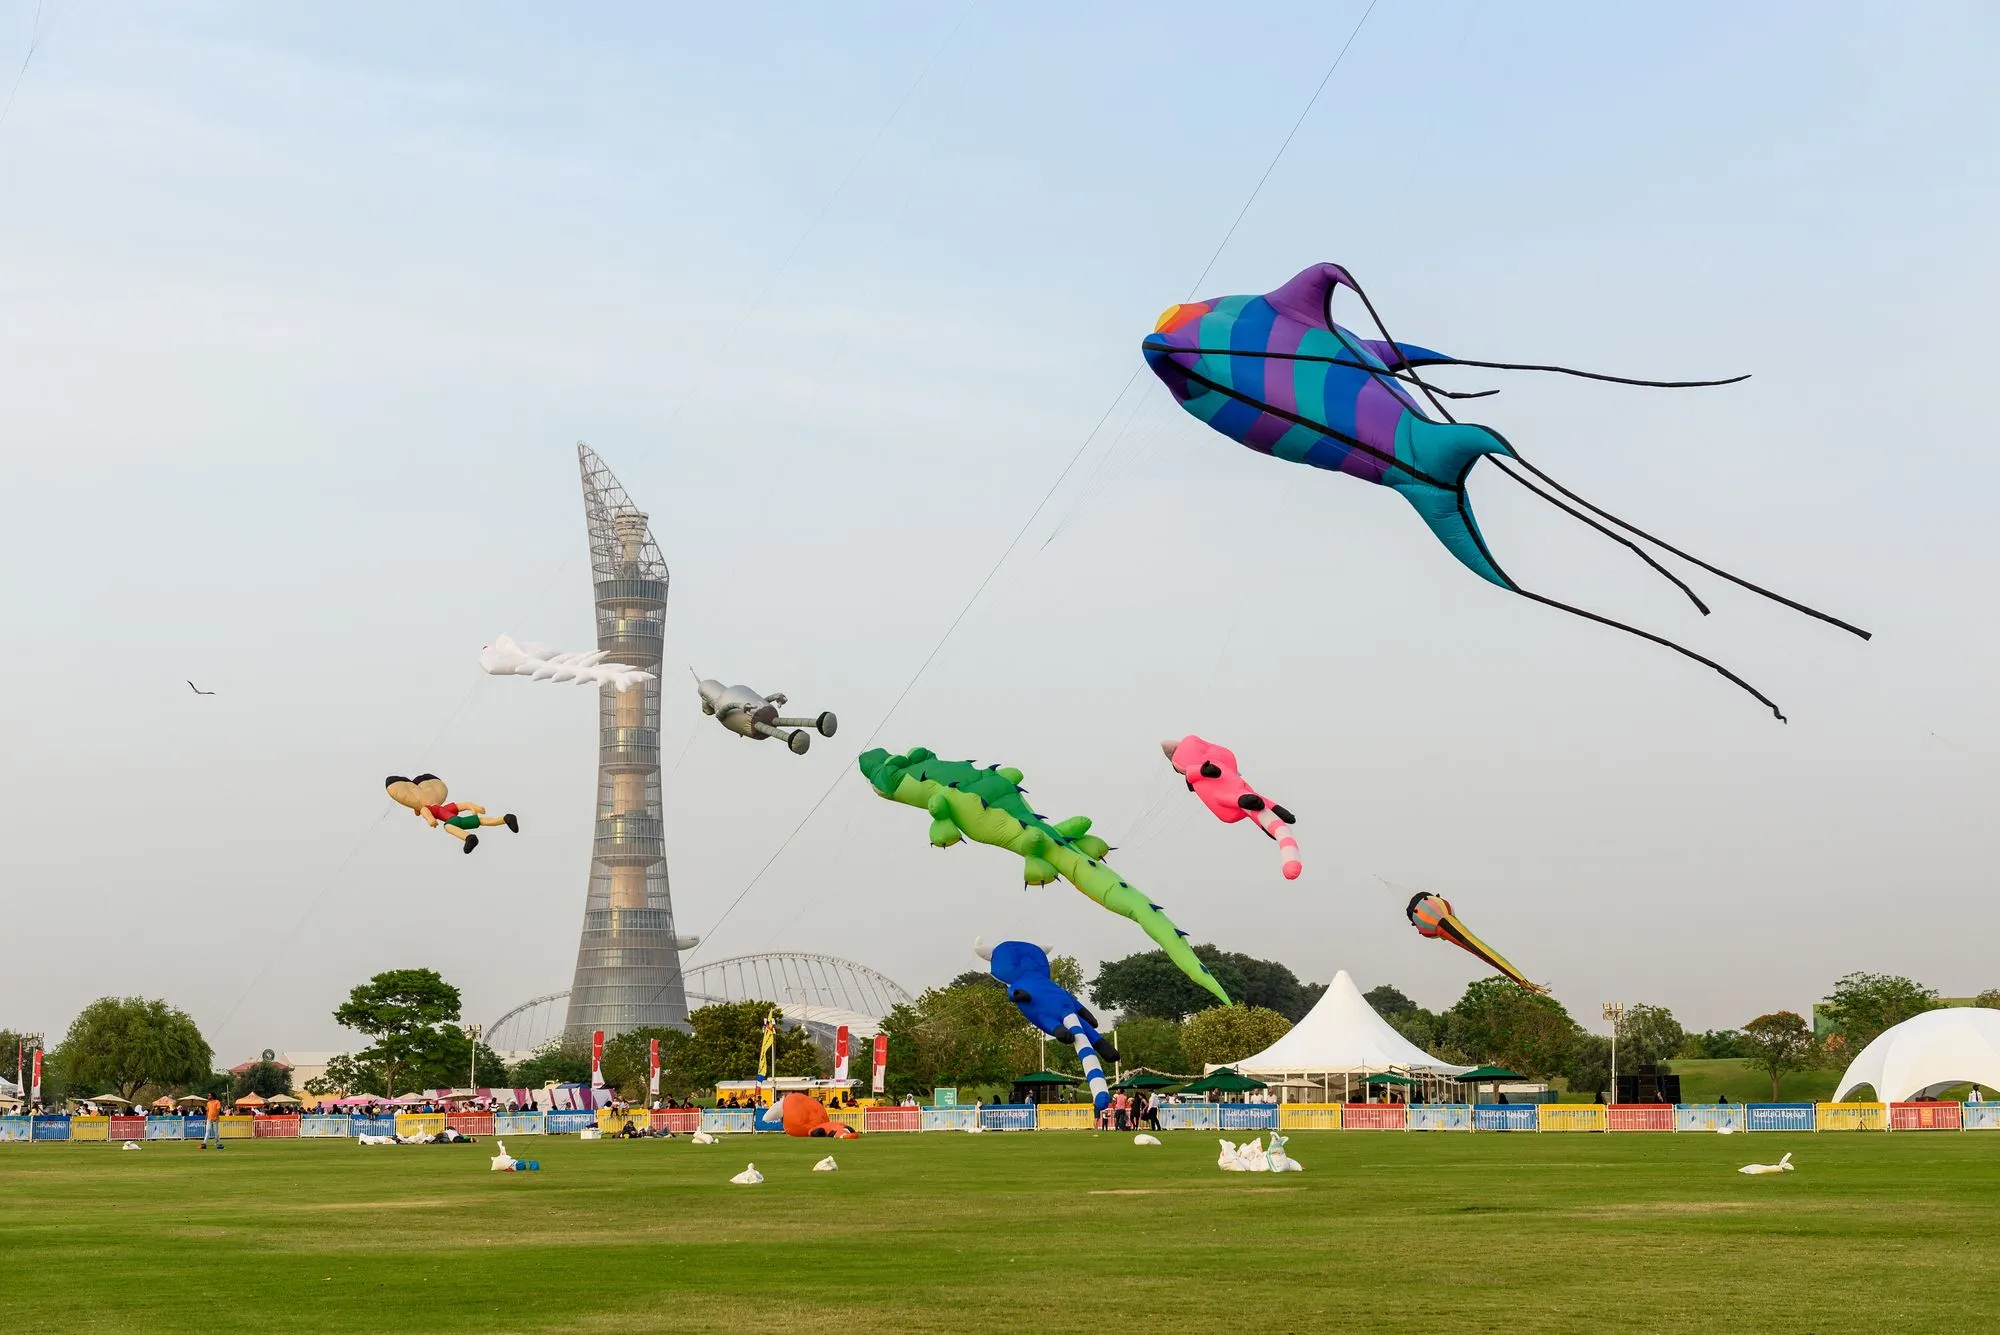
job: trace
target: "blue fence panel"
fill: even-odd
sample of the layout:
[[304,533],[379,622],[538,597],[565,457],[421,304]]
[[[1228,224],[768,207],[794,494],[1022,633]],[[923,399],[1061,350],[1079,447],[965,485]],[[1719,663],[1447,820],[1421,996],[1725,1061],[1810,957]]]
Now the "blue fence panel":
[[1676,1105],[1674,1130],[1678,1132],[1718,1132],[1726,1128],[1732,1131],[1743,1131],[1747,1129],[1747,1104],[1717,1104],[1713,1105]]
[[1034,1130],[1036,1125],[1036,1112],[1033,1105],[989,1105],[980,1110],[981,1125],[988,1131],[1005,1131]]
[[978,1110],[971,1108],[926,1108],[921,1111],[920,1131],[965,1131],[978,1124]]
[[494,1115],[494,1135],[540,1135],[545,1133],[543,1113],[500,1113]]
[[551,1135],[573,1133],[597,1126],[596,1112],[583,1110],[551,1110],[544,1114],[545,1134]]
[[750,1109],[723,1109],[709,1108],[702,1110],[700,1130],[711,1134],[730,1133],[748,1133],[754,1130],[755,1111]]
[[350,1136],[349,1119],[346,1115],[313,1114],[301,1116],[299,1131],[300,1138],[337,1138]]
[[1442,1131],[1469,1131],[1473,1129],[1473,1105],[1447,1104],[1413,1104],[1407,1108],[1406,1125],[1409,1130]]
[[355,1115],[348,1118],[350,1134],[357,1136],[364,1134],[376,1136],[395,1134],[395,1116],[371,1116]]
[[0,1116],[0,1142],[17,1141],[29,1141],[32,1137],[32,1119],[27,1116]]
[[1224,1103],[1216,1105],[1219,1111],[1219,1129],[1239,1131],[1246,1130],[1276,1130],[1278,1126],[1278,1104],[1246,1103],[1242,1104]]
[[32,1117],[32,1139],[36,1141],[67,1141],[70,1137],[70,1119],[64,1115],[43,1115]]
[[1156,1105],[1162,1130],[1217,1130],[1221,1125],[1218,1105],[1206,1103],[1185,1103],[1177,1104],[1163,1103]]
[[1534,1131],[1538,1129],[1538,1109],[1536,1104],[1497,1104],[1493,1105],[1474,1105],[1472,1112],[1472,1126],[1475,1131]]
[[180,1140],[186,1137],[187,1119],[175,1116],[166,1117],[147,1117],[144,1139],[149,1140]]
[[1793,1104],[1746,1104],[1745,1129],[1749,1131],[1813,1131],[1816,1127],[1816,1105],[1809,1103]]
[[2000,1102],[1965,1103],[1962,1108],[1962,1129],[1967,1130],[2000,1130]]

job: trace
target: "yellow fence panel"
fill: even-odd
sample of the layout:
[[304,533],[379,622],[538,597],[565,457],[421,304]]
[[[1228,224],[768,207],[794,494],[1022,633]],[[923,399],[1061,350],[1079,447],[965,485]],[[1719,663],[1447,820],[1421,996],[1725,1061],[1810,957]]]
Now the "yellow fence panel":
[[1093,1129],[1096,1119],[1094,1104],[1040,1104],[1036,1110],[1036,1129]]
[[[419,1134],[440,1135],[446,1127],[446,1116],[442,1114],[426,1114],[398,1113],[395,1119],[397,1137],[407,1138]],[[228,1135],[225,1118],[225,1135]]]
[[1606,1106],[1595,1104],[1565,1104],[1546,1103],[1537,1106],[1537,1130],[1543,1132],[1604,1132],[1608,1130],[1608,1115]]
[[250,1139],[255,1137],[255,1118],[248,1115],[222,1115],[218,1120],[218,1134],[221,1139]]
[[70,1129],[69,1140],[74,1141],[107,1141],[109,1137],[109,1117],[73,1116],[70,1120]]
[[829,1120],[834,1124],[846,1126],[858,1133],[863,1130],[864,1109],[858,1108],[829,1109]]
[[597,1125],[606,1135],[621,1132],[627,1123],[635,1123],[640,1131],[648,1129],[650,1122],[649,1113],[643,1109],[616,1111],[609,1108],[601,1108],[596,1111]]
[[1881,1103],[1817,1103],[1815,1107],[1815,1131],[1884,1130],[1887,1126],[1887,1106]]
[[1338,1104],[1308,1104],[1286,1103],[1279,1106],[1279,1126],[1282,1131],[1303,1130],[1342,1130],[1343,1105]]

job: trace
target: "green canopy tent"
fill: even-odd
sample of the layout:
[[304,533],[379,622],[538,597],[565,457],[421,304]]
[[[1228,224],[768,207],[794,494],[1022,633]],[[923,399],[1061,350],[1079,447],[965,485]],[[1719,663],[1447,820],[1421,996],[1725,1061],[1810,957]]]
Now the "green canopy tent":
[[1050,1092],[1083,1083],[1079,1078],[1047,1070],[1043,1070],[1014,1078],[1010,1098],[1014,1104],[1051,1102]]
[[1142,1069],[1128,1074],[1112,1084],[1111,1088],[1127,1090],[1150,1090],[1171,1088],[1183,1083],[1181,1079]]
[[[1415,1079],[1392,1073],[1385,1072],[1368,1075],[1358,1082],[1364,1089],[1365,1095],[1371,1093],[1376,1089],[1396,1086],[1413,1087],[1419,1083]],[[1371,1097],[1366,1101],[1373,1102]]]
[[1228,1094],[1264,1090],[1269,1087],[1263,1082],[1240,1074],[1228,1067],[1220,1067],[1181,1089],[1182,1094]]
[[1505,1067],[1484,1065],[1463,1073],[1456,1077],[1459,1082],[1474,1085],[1474,1101],[1478,1103],[1478,1086],[1489,1083],[1495,1085],[1495,1098],[1498,1099],[1497,1084],[1502,1081],[1523,1081],[1526,1077]]

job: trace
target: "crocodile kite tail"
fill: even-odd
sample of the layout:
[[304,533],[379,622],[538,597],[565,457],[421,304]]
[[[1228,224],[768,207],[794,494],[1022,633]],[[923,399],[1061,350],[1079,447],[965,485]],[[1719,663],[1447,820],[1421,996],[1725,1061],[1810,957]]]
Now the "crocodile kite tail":
[[1186,937],[1157,905],[1150,902],[1143,893],[1134,890],[1131,897],[1134,902],[1116,904],[1107,902],[1106,907],[1131,919],[1159,945],[1184,974],[1215,996],[1225,1005],[1233,1004],[1226,991],[1192,949]]
[[1297,840],[1290,834],[1288,824],[1279,817],[1271,806],[1267,805],[1263,810],[1251,813],[1252,818],[1261,829],[1278,843],[1281,857],[1283,876],[1287,879],[1297,879],[1303,870]]
[[1082,1065],[1092,1093],[1095,1110],[1101,1114],[1110,1103],[1111,1097],[1103,1068],[1094,1047],[1091,1028],[1082,1023],[1078,1014],[1071,1012],[1064,1017],[1064,1025],[1073,1037],[1076,1053]]

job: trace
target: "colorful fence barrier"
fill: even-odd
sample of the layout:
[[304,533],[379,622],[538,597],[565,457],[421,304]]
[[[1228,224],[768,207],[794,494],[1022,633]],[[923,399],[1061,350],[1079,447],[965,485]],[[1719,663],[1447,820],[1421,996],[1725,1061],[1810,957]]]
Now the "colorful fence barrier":
[[33,1116],[32,1139],[36,1141],[68,1141],[70,1137],[70,1119],[65,1115],[45,1115]]
[[974,1126],[979,1124],[979,1110],[974,1108],[921,1108],[920,1129],[924,1131],[968,1131]]
[[1962,1105],[1955,1103],[1926,1102],[1912,1102],[1888,1105],[1888,1127],[1892,1130],[1963,1130]]
[[298,1134],[302,1138],[337,1138],[350,1136],[349,1117],[329,1114],[310,1114],[301,1117]]
[[1887,1124],[1887,1107],[1880,1103],[1820,1103],[1815,1105],[1814,1130],[1822,1131],[1884,1130]]
[[1220,1128],[1219,1105],[1204,1103],[1164,1103],[1155,1105],[1159,1114],[1161,1130],[1215,1130]]
[[1538,1104],[1497,1104],[1493,1105],[1473,1105],[1472,1126],[1475,1131],[1533,1131],[1538,1129]]
[[1279,1129],[1283,1131],[1306,1130],[1339,1130],[1343,1128],[1343,1106],[1339,1104],[1314,1104],[1292,1103],[1279,1106]]
[[394,1116],[395,1134],[402,1138],[409,1138],[420,1134],[434,1136],[441,1134],[445,1127],[445,1115],[434,1113],[402,1113]]
[[1543,1103],[1536,1106],[1536,1130],[1551,1133],[1577,1133],[1604,1132],[1608,1130],[1607,1107],[1600,1104],[1575,1104]]
[[1811,1131],[1816,1129],[1816,1112],[1814,1104],[1747,1104],[1745,1129],[1752,1132],[1771,1131]]
[[464,1135],[477,1137],[493,1135],[496,1114],[489,1112],[461,1112],[446,1114],[446,1126],[450,1129]]
[[981,1124],[987,1131],[1023,1131],[1035,1129],[1035,1105],[990,1105],[981,1110],[980,1116]]
[[32,1139],[33,1131],[33,1120],[26,1116],[0,1116],[0,1142],[20,1141],[24,1142]]
[[1406,1129],[1416,1131],[1472,1131],[1472,1105],[1454,1104],[1414,1104],[1409,1107],[1406,1114]]
[[1984,1102],[1963,1105],[1961,1111],[1961,1127],[1966,1130],[2000,1130],[2000,1102]]
[[1040,1130],[1061,1130],[1092,1129],[1095,1125],[1095,1110],[1092,1104],[1038,1104],[1035,1111],[1035,1129]]
[[[188,1119],[175,1116],[146,1118],[145,1140],[180,1140],[187,1137]],[[193,1123],[205,1129],[205,1120]]]
[[691,1134],[701,1128],[701,1110],[693,1108],[655,1109],[650,1116],[652,1128],[680,1134]]
[[884,1132],[915,1132],[921,1129],[921,1109],[914,1106],[871,1106],[858,1110],[862,1115],[860,1129],[867,1133]]
[[219,1138],[224,1140],[233,1139],[254,1139],[256,1118],[248,1115],[234,1114],[225,1114],[218,1119]]
[[394,1116],[356,1115],[349,1118],[350,1131],[354,1135],[388,1136],[396,1134],[396,1120]]
[[502,1113],[494,1115],[494,1135],[544,1135],[544,1114],[537,1113]]
[[1399,1103],[1377,1104],[1349,1104],[1343,1109],[1338,1129],[1399,1131],[1407,1129],[1407,1107]]
[[109,1118],[98,1116],[74,1116],[69,1118],[69,1139],[78,1142],[102,1142],[109,1139]]
[[301,1117],[262,1117],[254,1119],[253,1134],[255,1138],[262,1139],[299,1138]]
[[[543,1114],[545,1135],[573,1134],[596,1126],[596,1113],[589,1110],[572,1109],[568,1110],[550,1110]],[[741,1116],[747,1121],[751,1115],[750,1110],[741,1110]],[[746,1124],[742,1129],[749,1129]]]
[[1672,1132],[1676,1129],[1676,1106],[1669,1104],[1621,1104],[1609,1106],[1606,1117],[1606,1129],[1612,1132],[1637,1131],[1651,1131]]
[[1678,1132],[1718,1132],[1726,1129],[1737,1132],[1747,1130],[1747,1106],[1740,1104],[1715,1104],[1711,1105],[1676,1105],[1674,1109],[1674,1130]]
[[1235,1131],[1252,1130],[1277,1130],[1279,1125],[1278,1104],[1234,1103],[1215,1104],[1219,1111],[1219,1129]]
[[107,1138],[112,1141],[136,1141],[145,1139],[145,1124],[147,1119],[142,1115],[136,1116],[114,1116],[110,1118],[107,1130]]
[[[700,1130],[713,1134],[749,1133],[754,1130],[754,1111],[750,1109],[731,1108],[721,1109],[710,1108],[701,1110]],[[555,1131],[554,1118],[559,1114],[551,1114],[550,1133]]]

